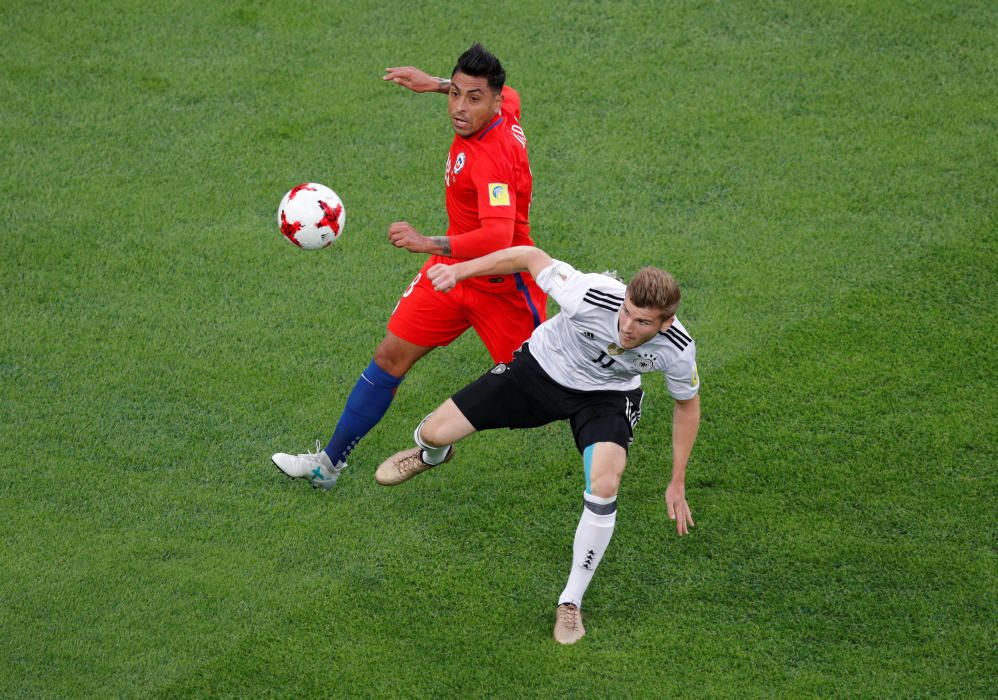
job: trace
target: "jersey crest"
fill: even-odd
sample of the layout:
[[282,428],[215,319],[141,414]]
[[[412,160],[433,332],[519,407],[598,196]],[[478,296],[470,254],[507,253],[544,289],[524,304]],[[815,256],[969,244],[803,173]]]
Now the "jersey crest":
[[635,370],[642,373],[649,372],[655,368],[656,360],[656,356],[653,354],[641,354],[640,356],[634,359],[632,363]]
[[464,168],[467,161],[466,155],[463,151],[458,153],[453,163],[449,153],[445,166],[445,186],[449,187],[450,185]]

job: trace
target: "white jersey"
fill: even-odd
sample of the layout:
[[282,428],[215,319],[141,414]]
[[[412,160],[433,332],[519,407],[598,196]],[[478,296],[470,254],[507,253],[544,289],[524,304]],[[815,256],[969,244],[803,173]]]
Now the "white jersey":
[[605,390],[631,390],[640,387],[642,373],[658,372],[664,375],[669,392],[675,400],[692,399],[700,389],[695,357],[695,344],[678,319],[667,329],[636,348],[624,349],[619,346],[618,313],[624,299],[626,285],[603,274],[582,273],[566,263],[556,260],[536,277],[537,284],[560,305],[560,312],[535,329],[529,340],[530,352],[549,376],[562,386],[582,391]]

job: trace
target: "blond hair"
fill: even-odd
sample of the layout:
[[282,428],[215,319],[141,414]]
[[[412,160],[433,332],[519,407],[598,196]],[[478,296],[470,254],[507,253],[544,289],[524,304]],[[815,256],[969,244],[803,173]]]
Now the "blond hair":
[[633,305],[642,308],[655,308],[661,311],[663,320],[673,316],[680,303],[681,296],[678,284],[672,275],[658,268],[648,266],[641,269],[636,273],[627,286],[626,290],[628,298]]

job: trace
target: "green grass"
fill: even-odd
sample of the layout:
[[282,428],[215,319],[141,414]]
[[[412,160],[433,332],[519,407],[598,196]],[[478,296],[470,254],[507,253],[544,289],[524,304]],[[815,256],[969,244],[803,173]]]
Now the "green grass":
[[[411,697],[993,697],[998,665],[997,295],[998,13],[988,2],[499,3],[441,9],[440,3],[12,2],[0,11],[0,697],[404,696]],[[396,299],[422,261],[386,244],[387,224],[405,218],[427,234],[443,232],[442,169],[450,137],[442,97],[407,94],[379,81],[385,66],[413,63],[439,74],[475,39],[497,51],[521,95],[536,187],[531,221],[540,246],[586,270],[660,264],[677,274],[686,293],[680,315],[698,342],[704,420],[687,479],[696,531],[678,540],[663,511],[671,411],[665,387],[652,380],[622,491],[616,535],[585,600],[587,638],[571,649],[550,640],[553,607],[566,575],[583,482],[567,426],[479,435],[463,444],[455,463],[395,490],[373,484],[373,467],[408,442],[416,420],[490,364],[473,335],[429,357],[408,376],[389,415],[355,452],[351,469],[328,497],[279,477],[267,458],[326,438]],[[303,179],[325,182],[344,196],[347,232],[333,248],[311,255],[292,248],[277,233],[274,211],[284,191]]]

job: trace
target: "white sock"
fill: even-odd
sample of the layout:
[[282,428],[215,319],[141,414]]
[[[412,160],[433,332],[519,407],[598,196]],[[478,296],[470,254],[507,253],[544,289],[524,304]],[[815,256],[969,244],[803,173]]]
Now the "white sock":
[[414,439],[416,443],[422,450],[422,460],[428,464],[438,465],[444,461],[451,446],[447,445],[440,447],[433,447],[426,444],[422,439],[420,433],[421,427],[429,417],[428,414],[420,423],[414,432]]
[[580,608],[583,596],[611,539],[616,520],[616,496],[604,498],[584,492],[584,508],[576,532],[573,547],[573,561],[567,584],[559,599],[559,604],[572,603]]

